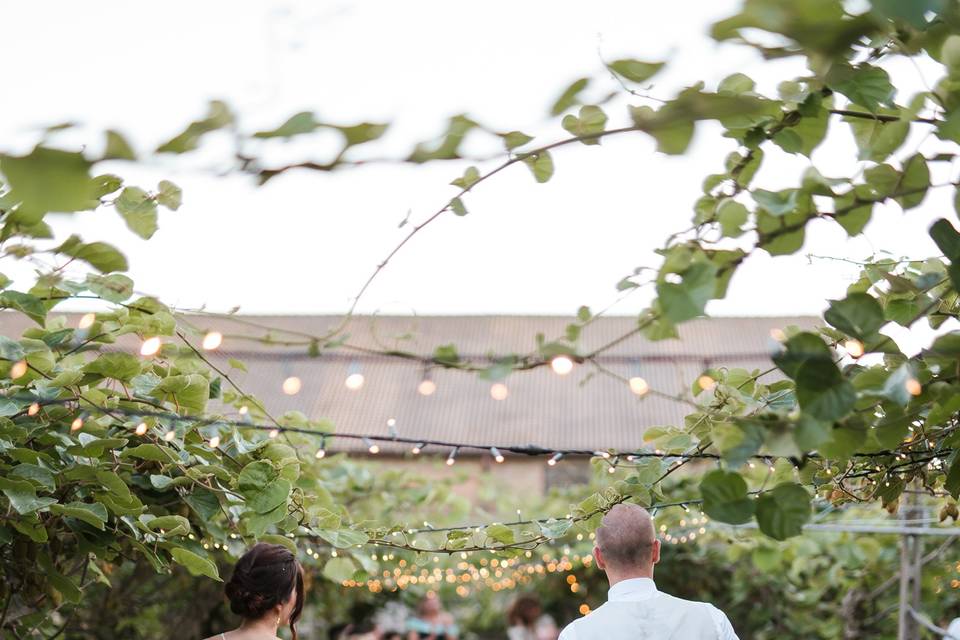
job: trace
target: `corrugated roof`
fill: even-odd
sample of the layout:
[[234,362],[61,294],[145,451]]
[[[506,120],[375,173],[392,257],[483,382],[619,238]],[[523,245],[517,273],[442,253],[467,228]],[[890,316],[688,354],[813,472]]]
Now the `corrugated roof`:
[[[330,418],[339,431],[381,435],[387,434],[386,420],[395,418],[397,431],[404,437],[511,445],[535,444],[559,448],[612,448],[627,451],[641,447],[643,430],[654,425],[679,424],[688,409],[682,403],[649,395],[639,399],[622,383],[604,375],[590,376],[593,367],[581,364],[568,376],[558,376],[548,368],[516,373],[506,380],[510,396],[499,402],[489,395],[490,383],[458,371],[435,369],[430,373],[437,386],[435,394],[425,397],[416,392],[424,372],[418,363],[383,357],[356,357],[354,352],[336,350],[315,358],[307,355],[306,347],[269,346],[236,338],[231,334],[265,335],[249,323],[320,335],[341,321],[333,316],[241,316],[233,318],[191,317],[191,324],[227,334],[222,347],[210,356],[218,366],[226,367],[227,358],[238,358],[248,364],[248,373],[235,370],[230,374],[245,391],[259,398],[274,415],[297,409],[312,419]],[[653,389],[671,394],[681,393],[709,365],[759,369],[771,367],[768,351],[771,329],[795,325],[812,328],[818,320],[811,317],[768,317],[760,318],[715,318],[690,321],[680,327],[681,339],[650,342],[638,335],[620,343],[599,358],[604,367],[625,376],[640,375]],[[546,316],[486,316],[372,317],[354,317],[348,329],[351,344],[375,348],[397,348],[426,355],[439,345],[454,343],[463,357],[533,351],[538,331],[550,338],[562,335],[569,318]],[[613,340],[635,327],[636,317],[601,317],[586,328],[580,341],[584,352]],[[0,313],[0,329],[4,335],[17,336],[28,323],[21,314]],[[352,367],[360,366],[366,382],[358,392],[347,389],[344,381]],[[290,375],[302,379],[302,390],[295,397],[283,394],[280,383]],[[356,449],[359,442],[339,441],[330,448]],[[77,314],[68,319],[76,327]],[[274,332],[276,339],[291,338]]]

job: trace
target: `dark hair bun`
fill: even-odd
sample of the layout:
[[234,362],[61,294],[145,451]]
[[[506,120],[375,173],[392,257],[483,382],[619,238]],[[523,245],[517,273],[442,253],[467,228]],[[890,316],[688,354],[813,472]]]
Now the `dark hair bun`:
[[299,566],[293,553],[284,546],[262,543],[258,543],[247,552],[237,563],[231,578],[225,587],[225,592],[230,602],[231,610],[236,614],[248,619],[259,619],[277,605],[287,601],[294,591],[299,573]]

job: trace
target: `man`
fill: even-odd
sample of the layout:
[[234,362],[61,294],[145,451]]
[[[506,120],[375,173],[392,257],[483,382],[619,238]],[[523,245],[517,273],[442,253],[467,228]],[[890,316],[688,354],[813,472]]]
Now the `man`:
[[571,623],[560,633],[559,640],[738,640],[728,618],[711,604],[680,599],[658,591],[653,580],[654,567],[660,559],[660,542],[656,537],[652,518],[646,510],[634,504],[620,504],[613,507],[604,517],[596,533],[594,556],[597,566],[606,573],[610,586],[607,602],[586,616]]

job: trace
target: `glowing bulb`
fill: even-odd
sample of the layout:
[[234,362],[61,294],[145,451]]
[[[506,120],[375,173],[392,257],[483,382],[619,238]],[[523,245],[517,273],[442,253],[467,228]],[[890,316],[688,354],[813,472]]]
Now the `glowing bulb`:
[[364,436],[362,439],[364,444],[368,450],[370,454],[376,454],[380,452],[380,447],[368,438]]
[[278,437],[280,432],[280,430],[275,428],[271,429],[268,433],[268,438],[274,439]]
[[206,350],[215,350],[222,344],[223,336],[220,332],[214,331],[206,333],[202,341],[202,347]]
[[616,467],[611,465],[608,469],[608,473],[610,474],[614,474],[616,470]]
[[11,379],[16,379],[21,377],[25,375],[28,369],[27,361],[23,360],[19,360],[13,364],[10,370],[10,375]]
[[322,459],[326,456],[326,450],[322,447],[317,450],[315,457],[317,460]]
[[81,317],[78,323],[78,329],[87,329],[93,325],[96,319],[96,315],[93,313],[87,313]]
[[245,415],[247,414],[249,409],[246,405],[244,405],[239,408],[238,413],[241,415]]
[[843,343],[843,347],[850,356],[854,358],[860,358],[864,353],[864,347],[863,343],[855,339],[848,339]]
[[631,391],[638,396],[644,396],[649,390],[649,385],[645,379],[638,376],[634,376],[629,379],[629,386]]
[[490,389],[490,394],[493,399],[500,401],[505,399],[509,396],[509,391],[508,387],[504,384],[499,382],[492,385]]
[[360,389],[364,384],[364,376],[359,373],[354,373],[347,376],[345,380],[345,386],[350,390],[355,391]]
[[491,447],[490,452],[494,459],[498,463],[503,463],[505,458],[501,453],[496,447]]
[[548,465],[555,466],[563,457],[563,453],[557,452],[548,461]]
[[143,342],[140,349],[140,354],[143,356],[151,356],[156,354],[160,349],[162,345],[160,337],[150,337]]
[[34,401],[28,408],[27,414],[30,416],[36,415],[40,410],[40,405]]
[[291,376],[283,380],[282,387],[283,392],[287,395],[296,395],[301,389],[302,383],[299,377]]
[[550,361],[550,366],[555,373],[559,375],[567,375],[572,371],[574,364],[572,360],[567,356],[562,355],[554,357]]
[[916,396],[922,394],[922,387],[919,381],[913,378],[910,378],[905,383],[905,387],[907,391],[910,395]]
[[217,435],[215,435],[210,438],[209,443],[210,448],[214,449],[218,447],[220,443],[220,437]]
[[147,431],[148,427],[145,422],[140,422],[137,426],[135,430],[136,435],[143,436]]
[[782,329],[778,328],[772,328],[769,333],[771,338],[779,342],[784,342],[787,338],[786,334]]
[[173,441],[176,436],[176,432],[175,431],[171,429],[164,434],[163,439],[168,442],[169,442]]
[[430,379],[423,379],[419,384],[417,388],[418,393],[424,396],[430,396],[436,391],[437,387],[436,383]]
[[605,451],[596,451],[595,453],[594,451],[594,456],[599,457],[606,459],[610,459],[611,458],[611,454],[609,452]]
[[83,420],[81,417],[77,417],[72,421],[71,426],[71,431],[76,431],[80,430],[83,426]]
[[425,446],[426,446],[425,443],[418,443],[411,449],[411,453],[414,455],[419,455]]
[[702,375],[696,380],[701,389],[708,391],[712,390],[716,385],[716,381],[711,377],[707,375]]

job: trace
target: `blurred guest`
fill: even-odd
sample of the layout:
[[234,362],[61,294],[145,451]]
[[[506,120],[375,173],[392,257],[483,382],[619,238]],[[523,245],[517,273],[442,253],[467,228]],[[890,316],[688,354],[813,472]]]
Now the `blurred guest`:
[[543,613],[542,606],[538,597],[532,593],[518,596],[508,611],[507,617],[508,621],[508,640],[557,640],[559,632],[554,620],[550,616]]
[[416,615],[409,618],[406,623],[407,635],[407,640],[456,640],[459,635],[459,630],[451,614],[443,610],[439,598],[435,595],[430,594],[417,605]]

